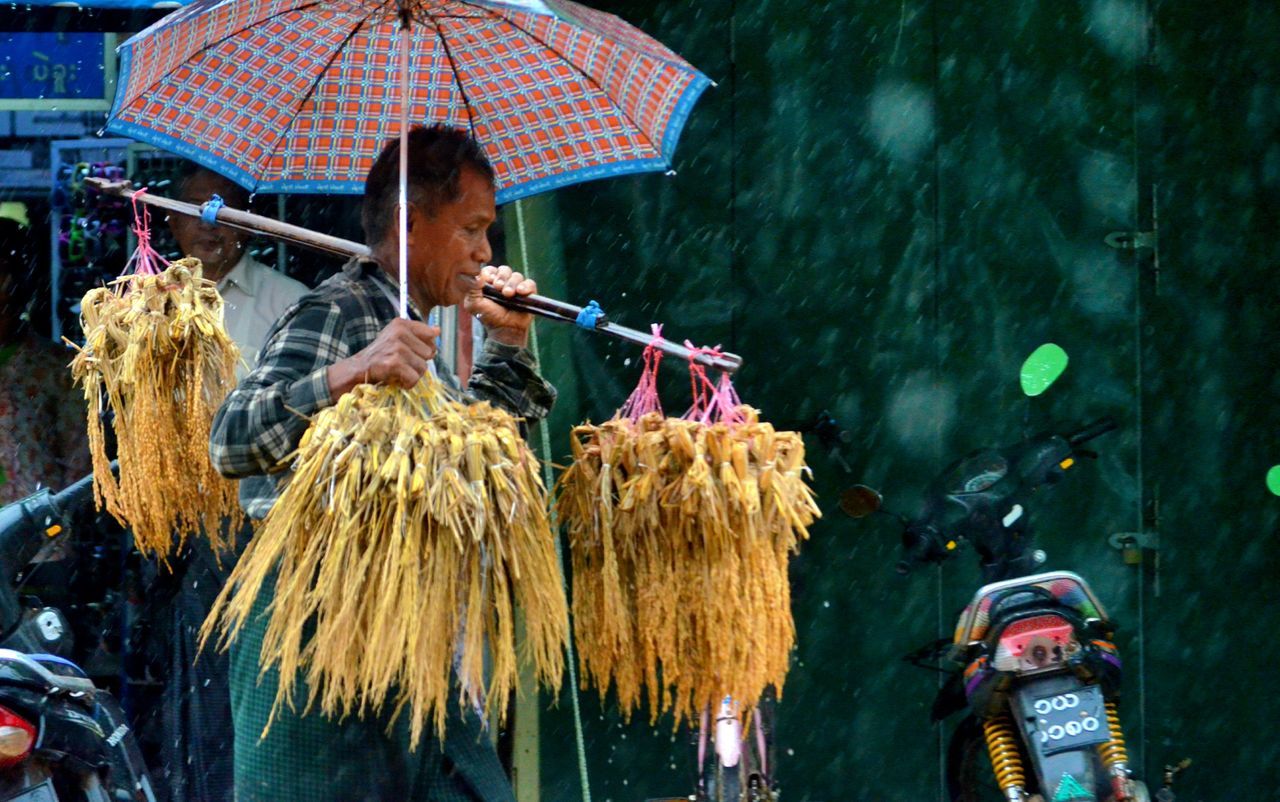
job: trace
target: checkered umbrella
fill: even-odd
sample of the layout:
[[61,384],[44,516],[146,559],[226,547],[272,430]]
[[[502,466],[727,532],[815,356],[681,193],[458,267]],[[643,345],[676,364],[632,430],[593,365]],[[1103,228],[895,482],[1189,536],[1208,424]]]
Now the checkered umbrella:
[[616,17],[564,0],[200,0],[171,14],[122,45],[118,89],[106,130],[153,144],[221,172],[253,191],[295,193],[360,193],[371,164],[385,142],[401,131],[402,112],[410,124],[443,123],[472,131],[494,166],[499,204],[577,182],[629,173],[669,169],[681,129],[708,79],[672,51]]

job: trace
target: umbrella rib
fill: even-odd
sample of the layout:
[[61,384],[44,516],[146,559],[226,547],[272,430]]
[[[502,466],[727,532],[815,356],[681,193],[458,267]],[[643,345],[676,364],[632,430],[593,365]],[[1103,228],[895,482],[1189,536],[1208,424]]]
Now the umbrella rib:
[[[267,157],[264,163],[269,163],[281,149],[300,115],[302,109],[310,98],[333,64],[343,52],[345,47],[374,15],[376,11],[359,19],[356,24],[348,33],[335,49],[327,61],[323,69],[317,71],[315,79],[297,105],[297,111],[290,118],[288,123],[282,130],[275,148]],[[380,10],[390,4],[394,0],[386,0],[381,5]]]
[[[208,42],[195,51],[184,57],[177,66],[189,64],[194,57],[204,53],[230,39],[271,20],[289,13],[306,10],[323,4],[323,0],[314,0],[301,3],[247,24],[215,40]],[[141,97],[150,92],[159,84],[172,76],[174,72],[170,71],[156,76],[154,80],[144,88],[134,94],[134,98],[129,102],[130,106]],[[118,111],[124,111],[123,105]],[[122,92],[126,87],[121,87]]]
[[[462,5],[470,5],[511,26],[557,56],[586,81],[600,92],[617,111],[620,116],[628,121],[639,135],[665,160],[660,145],[654,142],[638,123],[622,107],[595,78],[570,60],[566,55],[534,33],[517,24],[510,19],[482,6],[475,5],[464,0],[458,0]],[[666,60],[656,59],[680,68],[684,68]],[[588,32],[588,34],[608,40],[601,35]],[[654,58],[645,54],[639,54],[647,58]],[[585,32],[585,28],[575,27]],[[620,47],[624,45],[615,41]]]
[[476,120],[477,116],[461,80],[461,76],[447,39],[439,24],[429,13],[425,19],[418,18],[418,22],[424,22],[433,28],[442,46],[452,74],[467,113],[467,120],[471,136],[478,140],[476,129]]

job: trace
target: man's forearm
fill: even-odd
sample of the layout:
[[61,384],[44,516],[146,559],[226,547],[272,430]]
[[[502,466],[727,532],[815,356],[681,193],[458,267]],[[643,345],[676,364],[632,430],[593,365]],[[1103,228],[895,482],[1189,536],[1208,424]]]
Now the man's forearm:
[[350,391],[356,386],[366,380],[367,371],[362,369],[351,359],[346,359],[329,366],[326,375],[330,398],[336,399]]
[[225,400],[214,421],[210,442],[210,456],[214,466],[225,476],[239,478],[276,471],[295,449],[313,414],[331,403],[327,368],[351,356],[342,336],[342,310],[334,303],[316,299],[296,305],[279,323],[260,354],[257,366]]
[[210,441],[210,457],[216,469],[228,478],[238,478],[272,472],[295,450],[297,442],[309,424],[308,416],[331,403],[325,368],[321,368],[293,381],[258,387],[247,380],[230,395],[219,410],[213,424]]

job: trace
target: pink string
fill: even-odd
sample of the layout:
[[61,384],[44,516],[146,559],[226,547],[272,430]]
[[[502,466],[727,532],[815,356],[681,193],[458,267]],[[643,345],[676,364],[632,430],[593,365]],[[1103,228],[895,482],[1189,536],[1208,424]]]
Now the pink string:
[[694,420],[705,423],[717,389],[708,376],[705,368],[696,358],[701,355],[717,358],[722,356],[723,352],[717,347],[695,346],[687,339],[683,345],[690,351],[689,362],[689,369],[691,384],[692,405],[681,418],[688,420]]
[[664,353],[659,346],[664,342],[661,324],[651,324],[652,338],[644,350],[642,374],[635,388],[619,411],[618,416],[627,418],[636,423],[643,415],[653,412],[663,414],[657,387],[658,368]]
[[135,275],[157,275],[170,265],[151,245],[150,217],[145,205],[139,210],[138,198],[148,190],[144,187],[136,190],[131,198],[134,216],[134,222],[132,229],[137,239],[137,246],[120,275],[124,276],[132,271]]
[[740,409],[742,403],[733,385],[728,373],[722,373],[713,394],[707,410],[707,421],[716,420],[731,424],[738,424],[744,422],[745,418]]
[[684,415],[684,419],[707,423],[723,422],[730,424],[742,423],[745,419],[740,410],[741,402],[728,373],[723,373],[715,384],[709,378],[705,367],[696,358],[702,354],[716,359],[724,356],[719,347],[696,347],[686,339],[685,346],[690,350],[689,367],[691,381],[692,405]]

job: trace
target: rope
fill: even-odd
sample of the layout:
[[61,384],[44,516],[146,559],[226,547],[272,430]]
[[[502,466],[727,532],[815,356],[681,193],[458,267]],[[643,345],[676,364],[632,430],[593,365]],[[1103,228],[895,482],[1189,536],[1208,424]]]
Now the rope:
[[[137,245],[120,275],[125,275],[132,271],[139,275],[157,275],[170,263],[152,247],[150,241],[150,216],[144,200],[142,208],[138,206],[139,199],[148,191],[144,186],[133,193],[131,200],[134,217],[132,228],[137,241]],[[221,203],[221,199],[215,195],[214,199]]]
[[[576,753],[583,802],[591,802],[591,798],[582,719],[578,689],[577,666],[572,627],[570,627],[567,645],[567,665],[569,677],[569,686],[573,715]],[[554,486],[549,428],[548,422],[545,416],[538,423],[545,483],[548,490]],[[514,206],[521,257],[524,267],[528,268],[528,249],[525,231],[522,202],[517,201]],[[561,579],[565,594],[569,595],[561,537],[557,536],[555,542],[556,555],[561,567]],[[530,326],[530,347],[535,367],[540,372],[541,362],[536,327]],[[560,531],[553,504],[549,512],[553,531]],[[587,306],[600,308],[593,300]]]
[[685,340],[684,345],[689,352],[688,367],[690,376],[692,403],[690,408],[682,417],[687,420],[696,420],[702,422],[707,422],[716,392],[716,386],[709,378],[706,369],[698,360],[701,355],[719,359],[723,354],[719,347],[695,346],[690,340]]
[[663,354],[661,346],[664,341],[661,333],[662,324],[651,324],[652,338],[643,353],[643,368],[641,377],[632,393],[618,412],[618,417],[626,417],[635,423],[644,415],[653,411],[662,416],[662,408],[657,387],[657,374]]

